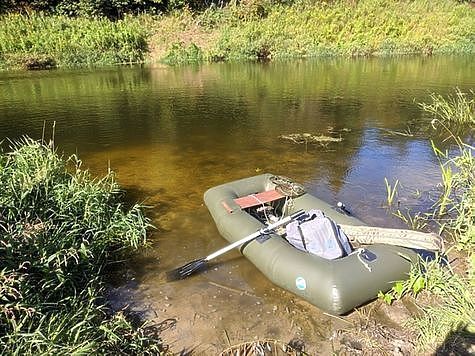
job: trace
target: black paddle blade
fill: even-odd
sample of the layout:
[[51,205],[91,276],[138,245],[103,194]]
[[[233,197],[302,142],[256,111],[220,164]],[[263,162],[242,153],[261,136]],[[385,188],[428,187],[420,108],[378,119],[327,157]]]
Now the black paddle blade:
[[177,280],[184,279],[193,274],[201,270],[206,267],[207,263],[206,259],[202,258],[188,263],[182,266],[171,271],[167,272],[167,277],[168,281],[172,281]]

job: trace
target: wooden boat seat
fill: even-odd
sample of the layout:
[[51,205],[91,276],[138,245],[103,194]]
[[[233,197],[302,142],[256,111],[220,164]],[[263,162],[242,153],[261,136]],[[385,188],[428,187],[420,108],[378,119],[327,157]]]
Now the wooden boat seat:
[[242,210],[243,209],[255,206],[260,205],[280,199],[286,197],[275,189],[271,190],[253,194],[248,195],[240,198],[234,199],[234,202],[240,206]]

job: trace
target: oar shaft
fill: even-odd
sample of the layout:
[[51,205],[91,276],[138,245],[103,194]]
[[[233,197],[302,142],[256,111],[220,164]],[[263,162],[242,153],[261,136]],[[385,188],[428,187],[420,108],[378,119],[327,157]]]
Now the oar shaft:
[[263,228],[258,231],[225,247],[209,255],[204,260],[209,261],[233,249],[262,235],[268,233],[272,231],[278,227],[286,224],[305,213],[305,212],[301,210],[274,223],[267,226],[267,227]]
[[254,233],[251,235],[249,235],[245,238],[237,241],[213,253],[207,256],[205,259],[207,261],[211,260],[235,248],[241,245],[258,237],[262,234],[261,230],[257,231],[259,232]]

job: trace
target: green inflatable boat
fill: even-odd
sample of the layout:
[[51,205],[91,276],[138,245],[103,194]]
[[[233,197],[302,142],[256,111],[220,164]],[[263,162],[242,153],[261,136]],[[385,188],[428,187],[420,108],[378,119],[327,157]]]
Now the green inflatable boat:
[[[298,249],[289,244],[285,238],[285,229],[281,229],[241,246],[241,252],[268,278],[277,285],[295,294],[328,313],[339,315],[344,314],[376,297],[379,291],[388,291],[395,281],[407,278],[412,262],[417,262],[417,254],[413,249],[390,245],[376,244],[355,248],[350,254],[337,259],[329,260]],[[318,209],[338,224],[355,225],[364,225],[361,221],[305,192],[302,186],[286,178],[269,174],[265,174],[239,180],[208,189],[204,196],[205,203],[211,214],[221,235],[231,243],[239,240],[265,227],[271,218],[280,218],[291,215],[300,210]]]

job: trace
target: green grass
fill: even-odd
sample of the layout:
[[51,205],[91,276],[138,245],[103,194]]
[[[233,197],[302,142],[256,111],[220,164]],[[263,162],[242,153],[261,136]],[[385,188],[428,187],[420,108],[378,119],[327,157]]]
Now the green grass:
[[[398,212],[408,222],[418,221],[418,225],[426,225],[430,220],[438,222],[446,239],[453,237],[447,255],[455,254],[457,259],[466,261],[455,273],[449,264],[439,258],[431,262],[425,262],[413,267],[409,280],[397,282],[389,293],[380,293],[380,298],[389,303],[408,294],[415,296],[419,294],[427,295],[425,301],[421,303],[420,315],[413,318],[408,324],[418,333],[418,348],[424,350],[440,348],[450,352],[455,351],[451,347],[458,343],[464,345],[464,334],[475,329],[474,310],[475,278],[475,158],[473,154],[475,148],[465,143],[451,131],[447,123],[453,122],[453,116],[458,116],[456,122],[467,122],[468,100],[464,94],[456,89],[456,96],[447,100],[436,94],[432,94],[433,104],[419,104],[422,109],[437,117],[432,123],[435,129],[441,128],[448,136],[446,140],[451,140],[457,150],[443,152],[433,144],[433,149],[440,163],[442,183],[439,197],[433,206],[430,213],[420,215],[421,213],[408,217]],[[463,347],[459,352],[468,352]]]
[[0,67],[22,66],[29,69],[59,66],[98,65],[162,60],[170,64],[210,61],[315,57],[322,56],[379,56],[408,54],[475,53],[475,21],[474,10],[468,3],[451,0],[396,0],[324,1],[302,0],[283,2],[271,0],[250,0],[237,3],[233,1],[222,7],[212,6],[201,12],[195,12],[185,9],[158,16],[145,15],[127,16],[115,22],[104,18],[69,18],[65,16],[48,16],[32,12],[27,15],[7,14],[0,17]]
[[69,18],[65,16],[47,16],[40,13],[31,13],[27,15],[9,14],[0,17],[0,67],[9,67],[22,66],[28,68],[40,67],[45,61],[52,66],[100,65],[124,63],[134,63],[143,61],[147,48],[147,34],[137,18],[129,17],[114,22],[106,19]]
[[[211,8],[198,15],[190,14],[187,19],[182,12],[175,16],[181,26],[176,26],[177,21],[169,21],[165,17],[163,23],[167,32],[187,34],[195,32],[197,28],[205,34],[214,33],[209,40],[199,46],[208,60],[264,59],[328,56],[358,56],[451,53],[473,53],[475,49],[475,21],[474,10],[466,3],[459,3],[452,0],[439,0],[433,1],[423,0],[407,1],[375,0],[347,1],[339,0],[330,2],[306,0],[291,2],[291,6],[269,0],[254,0],[237,4],[233,3],[223,8]],[[189,36],[183,36],[184,41],[193,41],[197,45],[197,39]],[[175,41],[182,36],[173,36]],[[169,42],[162,44],[170,48]],[[165,33],[158,41],[166,37]]]
[[87,171],[81,169],[81,163],[75,155],[63,160],[51,146],[27,138],[12,144],[11,151],[0,155],[0,252],[0,348],[3,354],[16,355],[141,354],[146,353],[157,354],[161,353],[161,342],[151,326],[134,324],[121,313],[113,313],[108,309],[102,296],[104,292],[103,269],[111,262],[123,257],[123,252],[137,248],[145,243],[146,233],[149,223],[138,205],[127,207],[122,203],[123,194],[116,183],[112,172],[100,179],[93,179]]
[[453,95],[449,94],[447,97],[434,93],[430,95],[432,102],[430,103],[420,103],[419,105],[423,110],[442,122],[448,123],[453,122],[461,124],[475,124],[475,92],[472,90],[466,93],[462,92],[459,88],[456,88]]
[[438,347],[452,333],[460,333],[475,326],[475,320],[472,314],[475,309],[473,297],[475,293],[475,286],[469,277],[454,272],[449,268],[444,266],[440,258],[429,262],[423,262],[419,265],[412,268],[410,278],[405,281],[397,282],[389,293],[380,293],[380,298],[389,303],[408,294],[415,296],[422,295],[433,303],[420,307],[420,315],[414,317],[408,321],[406,325],[417,331],[418,337],[418,349],[425,351],[431,348]]

